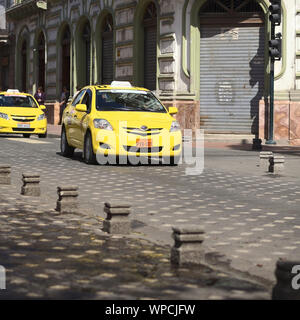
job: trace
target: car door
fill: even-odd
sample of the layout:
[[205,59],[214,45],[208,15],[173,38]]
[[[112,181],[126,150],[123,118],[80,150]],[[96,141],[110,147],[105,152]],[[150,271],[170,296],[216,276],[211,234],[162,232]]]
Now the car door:
[[87,128],[89,114],[91,110],[92,102],[92,91],[91,89],[87,89],[82,100],[81,99],[81,104],[85,104],[87,107],[87,112],[82,112],[75,110],[74,118],[75,118],[74,124],[75,124],[75,135],[77,143],[80,148],[83,148],[84,142],[84,138],[85,132]]
[[79,104],[83,97],[86,91],[85,89],[79,92],[73,100],[69,107],[68,106],[65,112],[65,119],[64,123],[66,128],[68,139],[70,144],[74,145],[78,143],[76,137],[76,122],[77,120],[75,116],[76,112],[75,108],[77,104]]

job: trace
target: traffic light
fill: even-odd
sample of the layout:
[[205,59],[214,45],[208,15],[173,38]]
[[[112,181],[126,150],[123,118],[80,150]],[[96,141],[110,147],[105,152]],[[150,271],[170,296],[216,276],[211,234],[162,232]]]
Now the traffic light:
[[270,57],[275,59],[276,60],[281,60],[282,41],[282,37],[281,33],[277,33],[275,36],[275,38],[270,40],[269,43],[269,55]]
[[279,26],[281,23],[281,0],[270,0],[271,5],[269,6],[269,10],[270,14],[269,18],[272,24]]

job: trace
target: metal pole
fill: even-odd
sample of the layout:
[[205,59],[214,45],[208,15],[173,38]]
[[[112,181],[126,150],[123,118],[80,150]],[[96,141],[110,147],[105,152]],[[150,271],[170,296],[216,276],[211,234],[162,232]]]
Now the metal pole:
[[[273,145],[277,143],[274,140],[274,68],[275,58],[271,56],[270,76],[270,99],[269,118],[269,130],[268,139],[265,144],[269,144]],[[271,23],[271,39],[275,39],[275,24]]]

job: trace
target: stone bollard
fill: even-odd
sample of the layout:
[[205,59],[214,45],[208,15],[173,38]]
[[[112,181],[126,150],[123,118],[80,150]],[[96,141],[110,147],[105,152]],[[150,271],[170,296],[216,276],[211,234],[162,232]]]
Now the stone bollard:
[[275,274],[277,282],[273,289],[272,294],[272,300],[300,300],[300,261],[295,262],[291,261],[284,261],[278,260],[276,266]]
[[9,185],[11,184],[11,175],[10,177],[11,171],[11,166],[9,165],[4,164],[0,165],[0,184]]
[[40,175],[37,174],[23,173],[22,176],[23,185],[21,189],[21,194],[25,196],[40,196],[41,192],[40,191],[40,184],[39,186],[40,180]]
[[202,227],[192,226],[184,226],[182,227],[172,227],[173,231],[173,238],[175,241],[174,245],[171,250],[171,264],[179,266],[183,265],[196,264],[202,264],[204,257],[204,250],[202,244],[204,240],[204,230]]
[[283,172],[284,170],[284,164],[285,160],[284,156],[280,155],[274,155],[274,157],[270,158],[269,161],[270,165],[269,166],[269,172],[275,174],[279,174]]
[[128,204],[122,204],[124,203],[117,204],[113,204],[105,202],[104,211],[107,215],[106,220],[104,220],[103,225],[103,231],[113,234],[128,234],[131,232],[131,228],[130,224],[129,215],[131,212],[130,207],[132,207]]
[[260,150],[258,151],[262,150],[262,140],[258,138],[254,138],[256,139],[253,139],[252,150]]
[[78,187],[76,186],[58,186],[57,188],[57,192],[59,197],[57,201],[56,211],[60,212],[61,213],[76,213],[78,210],[78,204],[77,200],[78,196]]
[[270,162],[269,162],[272,157],[273,159],[273,152],[267,151],[262,151],[264,152],[260,152],[260,167],[263,171],[268,172],[269,170]]

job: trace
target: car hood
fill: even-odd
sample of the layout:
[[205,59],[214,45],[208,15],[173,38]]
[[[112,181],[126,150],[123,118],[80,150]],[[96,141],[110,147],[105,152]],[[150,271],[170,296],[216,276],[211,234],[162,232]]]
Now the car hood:
[[96,114],[95,118],[104,119],[110,122],[114,129],[117,130],[121,122],[127,122],[121,125],[122,127],[139,128],[142,126],[146,126],[150,129],[151,128],[162,128],[169,129],[174,118],[168,113],[141,112],[136,112],[132,111],[128,112],[118,111],[100,111]]
[[43,112],[38,108],[34,108],[16,107],[2,107],[1,105],[0,109],[0,113],[1,112],[5,113],[9,115],[22,116],[36,116],[44,113]]

